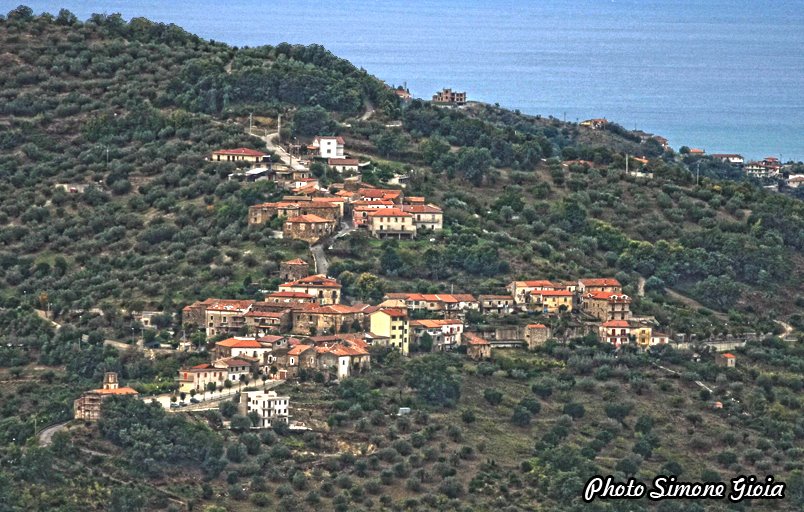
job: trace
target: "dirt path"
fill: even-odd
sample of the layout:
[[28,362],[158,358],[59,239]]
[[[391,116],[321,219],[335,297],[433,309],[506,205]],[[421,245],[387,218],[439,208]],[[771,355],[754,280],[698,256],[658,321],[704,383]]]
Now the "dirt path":
[[790,337],[791,335],[794,331],[795,330],[793,326],[788,323],[785,322],[780,320],[774,320],[774,322],[780,325],[784,330],[783,334],[780,337],[783,339]]
[[722,321],[726,321],[729,317],[724,313],[716,311],[703,305],[697,301],[691,298],[681,294],[676,291],[669,288],[665,288],[667,295],[691,308],[702,309],[706,309],[712,311],[715,317]]
[[645,291],[645,283],[646,281],[644,277],[640,276],[638,280],[638,296],[640,297],[644,297]]
[[39,446],[46,447],[52,444],[52,439],[55,434],[60,431],[65,430],[69,422],[69,421],[54,425],[53,425],[42,430],[38,435]]

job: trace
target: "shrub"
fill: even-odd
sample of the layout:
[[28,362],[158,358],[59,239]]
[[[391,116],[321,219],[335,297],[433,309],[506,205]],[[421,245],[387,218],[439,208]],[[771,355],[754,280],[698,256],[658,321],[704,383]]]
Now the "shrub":
[[524,398],[519,402],[519,406],[527,410],[532,414],[538,414],[541,409],[541,404],[538,400],[531,398]]
[[484,397],[486,401],[490,404],[495,406],[500,404],[503,398],[503,394],[499,391],[493,388],[488,388],[484,390]]
[[462,483],[457,479],[453,477],[448,477],[443,481],[439,487],[440,492],[445,495],[449,498],[454,499],[458,498],[463,495],[464,489]]
[[461,417],[463,422],[469,424],[475,422],[476,419],[474,411],[471,409],[467,409],[462,412]]
[[569,402],[563,406],[563,413],[569,415],[574,419],[578,419],[583,417],[585,413],[585,409],[583,405],[579,403],[575,402]]
[[530,425],[531,419],[531,415],[529,411],[523,407],[517,407],[514,411],[511,420],[513,424],[517,426],[524,427]]

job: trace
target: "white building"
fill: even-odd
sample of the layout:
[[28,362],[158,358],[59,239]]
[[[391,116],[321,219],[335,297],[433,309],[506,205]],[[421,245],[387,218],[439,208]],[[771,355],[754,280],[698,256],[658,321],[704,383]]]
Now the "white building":
[[287,424],[289,420],[289,397],[285,396],[278,396],[276,392],[272,391],[250,391],[241,393],[239,408],[239,412],[245,416],[252,412],[256,412],[259,417],[258,428],[270,428],[279,423],[283,423]]
[[344,158],[344,140],[342,137],[330,136],[317,136],[309,148],[318,151],[319,157],[328,159],[333,158]]

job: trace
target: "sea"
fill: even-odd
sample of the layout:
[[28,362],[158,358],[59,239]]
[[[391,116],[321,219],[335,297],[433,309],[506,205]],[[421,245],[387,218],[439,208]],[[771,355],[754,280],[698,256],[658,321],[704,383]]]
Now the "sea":
[[667,137],[673,147],[699,147],[710,153],[741,153],[747,158],[780,157],[784,160],[804,161],[804,0],[594,0],[538,1],[486,0],[482,1],[426,0],[254,0],[232,1],[210,0],[117,0],[0,1],[0,12],[6,13],[21,1],[38,12],[56,13],[63,6],[85,20],[92,12],[122,14],[124,18],[141,17],[176,24],[200,36],[238,46],[286,43],[319,44],[392,85],[406,85],[415,97],[428,98],[443,86],[467,92],[469,99],[571,121],[605,117],[630,129],[640,129]]

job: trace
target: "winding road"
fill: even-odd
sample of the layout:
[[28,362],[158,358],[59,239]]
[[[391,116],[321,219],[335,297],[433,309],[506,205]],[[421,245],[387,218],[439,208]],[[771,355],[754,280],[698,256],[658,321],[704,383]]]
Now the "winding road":
[[57,424],[48,427],[40,431],[38,435],[38,441],[40,446],[46,447],[52,444],[52,438],[56,433],[65,429],[69,423],[69,421]]
[[351,223],[345,220],[342,220],[339,226],[339,230],[332,236],[321,240],[309,248],[313,258],[316,274],[328,275],[329,263],[326,257],[325,250],[333,241],[348,234],[356,229]]

